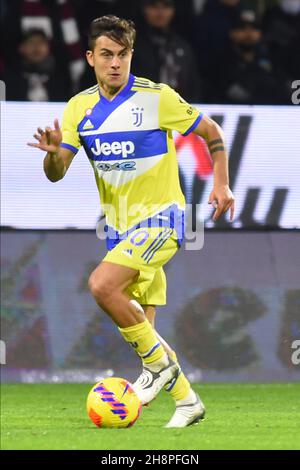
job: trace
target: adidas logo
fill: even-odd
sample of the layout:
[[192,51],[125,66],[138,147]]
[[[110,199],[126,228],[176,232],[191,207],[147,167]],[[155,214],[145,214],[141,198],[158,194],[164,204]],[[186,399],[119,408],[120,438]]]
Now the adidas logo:
[[83,130],[91,129],[95,127],[94,126],[90,120],[88,119],[84,125],[83,128]]
[[125,249],[127,250],[123,250],[122,253],[128,257],[132,257],[132,254],[133,250],[131,249]]

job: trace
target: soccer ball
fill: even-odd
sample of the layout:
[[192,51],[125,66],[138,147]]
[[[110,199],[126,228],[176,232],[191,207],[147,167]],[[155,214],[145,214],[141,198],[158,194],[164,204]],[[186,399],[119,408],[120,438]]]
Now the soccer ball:
[[90,391],[87,400],[87,411],[90,418],[96,426],[106,428],[120,428],[129,427],[133,425],[140,415],[142,407],[141,403],[137,395],[134,391],[130,382],[125,379],[113,377],[111,378],[107,378],[94,385]]

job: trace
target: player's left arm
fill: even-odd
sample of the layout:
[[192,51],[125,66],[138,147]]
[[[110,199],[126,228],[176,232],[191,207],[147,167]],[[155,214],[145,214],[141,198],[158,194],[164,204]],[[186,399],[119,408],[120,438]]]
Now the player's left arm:
[[224,133],[218,124],[204,114],[201,120],[193,132],[205,139],[213,161],[214,183],[208,202],[216,208],[213,217],[214,222],[219,218],[221,214],[230,210],[230,221],[232,221],[234,216],[234,206],[235,200],[232,192],[229,186],[228,155],[226,149]]

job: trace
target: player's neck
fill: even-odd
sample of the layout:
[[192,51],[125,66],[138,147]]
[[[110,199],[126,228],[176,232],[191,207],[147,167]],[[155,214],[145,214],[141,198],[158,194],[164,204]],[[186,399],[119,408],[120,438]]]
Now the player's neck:
[[107,85],[99,80],[98,79],[98,83],[100,90],[100,94],[110,101],[114,99],[126,86],[128,82],[127,80],[123,85],[122,85],[119,87],[111,87]]

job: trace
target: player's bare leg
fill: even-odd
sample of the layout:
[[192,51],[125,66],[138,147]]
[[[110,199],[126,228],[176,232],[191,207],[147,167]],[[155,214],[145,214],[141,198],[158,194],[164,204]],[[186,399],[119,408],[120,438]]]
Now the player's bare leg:
[[[189,425],[197,423],[204,418],[205,412],[205,407],[198,394],[194,392],[180,368],[180,370],[178,377],[173,378],[169,383],[164,386],[165,390],[171,394],[175,401],[176,409],[174,414],[166,426],[170,428],[175,427],[185,427]],[[155,306],[143,305],[143,309],[147,318],[153,327],[155,329],[155,319],[156,313]],[[169,356],[170,357],[177,362],[176,353],[162,337],[156,332],[156,334],[160,342]],[[138,380],[142,380],[142,373]]]
[[142,311],[138,311],[129,301],[129,297],[123,292],[129,285],[135,281],[138,275],[138,271],[128,267],[117,265],[112,263],[102,262],[91,274],[89,280],[89,287],[91,292],[97,303],[105,312],[109,314],[112,319],[120,328],[124,328],[135,325],[145,320],[145,316]]
[[134,348],[136,352],[142,359],[144,367],[144,375],[147,376],[147,381],[136,391],[142,403],[147,403],[154,399],[161,389],[179,373],[179,367],[176,361],[172,360],[165,351],[157,337],[141,306],[134,300],[130,299],[128,295],[124,292],[137,278],[139,274],[137,270],[124,266],[108,262],[102,262],[91,274],[89,280],[89,287],[93,296],[100,307],[107,313],[117,325],[124,339]]

